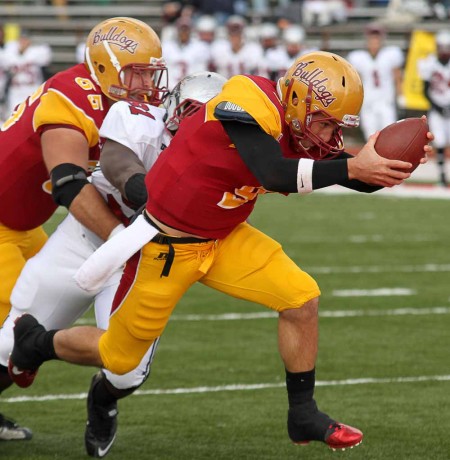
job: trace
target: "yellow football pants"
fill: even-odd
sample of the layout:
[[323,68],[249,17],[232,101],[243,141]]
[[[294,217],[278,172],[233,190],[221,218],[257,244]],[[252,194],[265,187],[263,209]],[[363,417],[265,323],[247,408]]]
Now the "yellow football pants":
[[128,262],[114,302],[114,308],[107,332],[100,338],[99,349],[104,366],[114,373],[123,374],[135,368],[153,341],[161,335],[176,304],[191,285],[198,281],[219,291],[238,298],[261,304],[276,311],[300,307],[306,302],[320,295],[320,291],[314,279],[298,267],[283,251],[280,244],[248,224],[244,222],[223,240],[192,244],[174,244],[175,258],[168,277],[160,277],[168,246],[150,242]]
[[16,231],[8,228],[0,223],[0,325],[3,323],[9,312],[11,307],[10,300],[11,293],[18,277],[27,260],[36,254],[43,246],[48,238],[42,227],[37,228],[29,231]]

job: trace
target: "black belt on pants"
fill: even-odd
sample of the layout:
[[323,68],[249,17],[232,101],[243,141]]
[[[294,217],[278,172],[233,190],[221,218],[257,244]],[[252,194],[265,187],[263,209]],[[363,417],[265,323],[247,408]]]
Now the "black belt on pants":
[[171,267],[174,261],[175,251],[172,244],[182,244],[203,243],[213,241],[213,239],[206,239],[194,237],[183,237],[171,236],[164,233],[162,231],[149,217],[147,213],[144,208],[142,214],[147,223],[148,223],[160,232],[153,237],[151,241],[159,244],[168,245],[168,256],[166,260],[162,271],[160,277],[167,276],[169,275]]

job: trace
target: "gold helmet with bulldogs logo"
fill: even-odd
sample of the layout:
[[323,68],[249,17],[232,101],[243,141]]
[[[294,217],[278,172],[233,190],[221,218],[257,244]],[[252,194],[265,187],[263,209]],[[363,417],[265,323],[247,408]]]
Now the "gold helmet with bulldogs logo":
[[[295,149],[315,159],[339,155],[343,150],[343,140],[341,127],[357,127],[359,123],[359,113],[363,100],[363,85],[357,72],[349,62],[334,53],[316,51],[306,54],[298,58],[278,82],[278,90],[285,112],[285,121],[289,125],[291,138]],[[311,124],[325,121],[333,121],[338,125],[330,141],[326,143],[311,131]],[[315,143],[315,148],[305,149],[301,144],[305,138]],[[313,119],[312,114],[322,115]]]
[[98,84],[105,95],[113,100],[130,99],[136,99],[145,101],[158,106],[168,93],[167,82],[167,69],[162,55],[161,44],[157,35],[151,27],[137,19],[125,17],[115,17],[104,21],[96,25],[91,31],[86,41],[85,63],[93,80]]

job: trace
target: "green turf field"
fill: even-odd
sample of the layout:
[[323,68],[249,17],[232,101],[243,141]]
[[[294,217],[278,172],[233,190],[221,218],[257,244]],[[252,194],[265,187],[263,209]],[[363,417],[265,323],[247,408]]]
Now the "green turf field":
[[[398,199],[375,196],[314,194],[304,197],[265,196],[261,198],[252,217],[253,224],[280,241],[294,260],[317,279],[322,290],[319,351],[316,397],[320,408],[339,420],[357,426],[366,434],[362,445],[347,452],[332,452],[324,444],[314,443],[308,446],[294,446],[288,440],[286,428],[287,399],[284,384],[284,371],[276,349],[277,318],[262,307],[227,297],[201,286],[195,286],[178,305],[162,339],[149,379],[139,393],[120,402],[118,439],[107,459],[198,460],[254,460],[324,459],[333,458],[395,460],[429,460],[450,459],[450,282],[450,202],[446,200]],[[1,411],[34,430],[33,441],[0,443],[0,459],[87,459],[84,451],[85,395],[93,369],[52,362],[44,364],[34,385],[26,390],[8,389],[0,401]],[[93,324],[93,315],[87,315],[82,321]]]

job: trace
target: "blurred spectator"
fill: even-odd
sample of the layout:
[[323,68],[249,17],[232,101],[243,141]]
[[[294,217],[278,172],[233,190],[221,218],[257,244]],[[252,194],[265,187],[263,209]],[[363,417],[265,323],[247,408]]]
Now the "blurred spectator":
[[356,69],[360,75],[364,86],[364,99],[361,111],[361,127],[366,140],[372,134],[397,120],[397,96],[401,96],[402,70],[404,59],[402,50],[395,46],[384,46],[384,41],[386,37],[386,31],[381,25],[371,24],[365,29],[366,49],[354,50],[348,54],[347,59]]
[[252,0],[251,3],[251,8],[253,15],[254,15],[258,17],[264,17],[269,15],[270,11],[270,1],[268,0]]
[[326,26],[335,23],[345,22],[347,18],[347,5],[344,0],[304,0],[302,12],[303,24],[306,26],[318,25],[316,26]]
[[176,23],[176,37],[162,41],[163,55],[166,61],[169,77],[169,89],[171,89],[182,79],[189,74],[196,72],[207,70],[210,62],[210,47],[205,43],[193,37],[193,24],[190,18],[184,17],[180,17]]
[[448,0],[429,0],[429,4],[433,15],[436,18],[443,21],[449,18],[449,4]]
[[68,20],[68,15],[65,7],[72,2],[65,0],[50,0],[50,1],[46,3],[49,3],[55,7],[59,7],[58,14],[58,19],[63,20]]
[[424,82],[424,94],[430,105],[428,116],[428,121],[430,128],[435,137],[433,143],[436,150],[438,167],[439,167],[439,178],[441,185],[447,186],[447,179],[445,171],[445,150],[450,147],[450,29],[444,29],[436,32],[436,54],[432,54],[418,62],[418,68],[419,74]]
[[195,25],[196,32],[199,40],[205,42],[210,45],[212,44],[216,37],[216,32],[218,24],[214,17],[209,15],[201,15],[198,19]]
[[76,56],[76,61],[77,63],[81,63],[84,62],[85,56],[86,41],[80,41],[76,46],[75,54]]
[[429,0],[390,0],[386,10],[386,21],[394,23],[414,23],[431,14],[431,10]]
[[6,113],[6,105],[5,107],[6,99],[6,91],[8,75],[7,70],[5,67],[4,59],[3,57],[5,45],[5,38],[4,29],[3,25],[0,25],[0,124],[7,118]]
[[306,36],[304,28],[298,25],[290,25],[282,33],[283,55],[283,63],[280,68],[280,77],[284,75],[286,71],[293,63],[296,59],[305,54],[316,50],[316,48],[308,47],[306,44]]
[[242,15],[246,13],[248,4],[246,0],[190,0],[188,3],[194,8],[194,12],[198,15],[208,14],[215,17],[219,24],[223,25],[231,15],[238,14]]
[[195,30],[199,41],[207,46],[208,50],[209,59],[207,65],[207,69],[210,71],[215,71],[215,65],[212,58],[212,49],[215,42],[218,28],[218,24],[216,20],[213,16],[207,15],[200,16],[195,25]]
[[245,35],[246,23],[245,19],[240,16],[233,15],[226,21],[227,36],[227,40],[219,40],[212,46],[212,58],[216,71],[228,79],[234,75],[241,74],[256,74],[263,58],[263,54],[261,46],[258,42],[252,42],[247,39]]
[[51,63],[52,57],[52,52],[50,47],[46,44],[33,44],[31,39],[26,32],[22,32],[18,40],[10,46],[3,56],[3,61],[5,66],[11,74],[7,91],[7,111],[9,114],[41,85],[45,79],[45,68]]
[[165,1],[163,4],[163,13],[162,11],[164,25],[174,24],[181,15],[183,7],[185,6],[185,2],[177,1]]
[[306,53],[313,51],[313,48],[307,48],[305,41],[305,32],[304,28],[298,25],[291,25],[285,28],[281,33],[281,41],[280,38],[280,30],[274,23],[263,23],[260,27],[260,41],[263,52],[263,58],[258,68],[258,74],[275,81],[282,77],[297,58]]
[[296,24],[300,24],[302,22],[302,18],[303,0],[291,0],[289,1],[285,1],[279,2],[278,6],[274,7],[274,16],[277,22],[278,27],[283,30],[290,25]]
[[280,70],[283,66],[283,49],[279,42],[279,29],[274,23],[266,22],[259,27],[259,39],[263,54],[258,67],[258,75],[260,75],[275,81],[279,78]]
[[84,31],[79,29],[76,33],[76,42],[77,42],[75,50],[75,57],[76,63],[80,63],[84,62],[85,56],[86,40],[87,38]]

